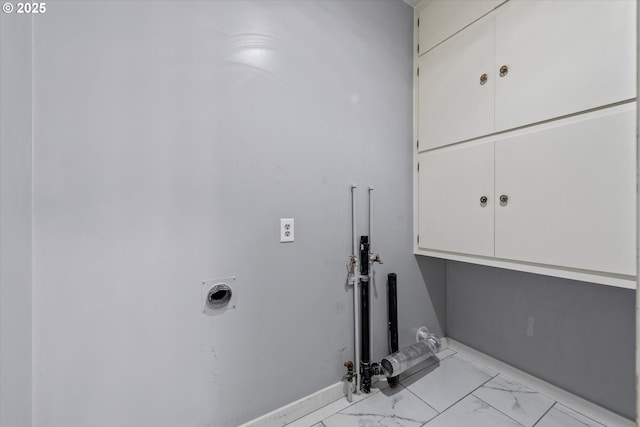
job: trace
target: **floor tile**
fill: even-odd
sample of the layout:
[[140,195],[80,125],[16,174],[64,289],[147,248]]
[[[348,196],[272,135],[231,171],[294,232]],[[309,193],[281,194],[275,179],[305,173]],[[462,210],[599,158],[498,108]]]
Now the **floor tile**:
[[402,386],[398,386],[394,389],[388,389],[363,400],[323,420],[324,427],[356,427],[379,426],[418,427],[439,414]]
[[556,404],[540,421],[535,427],[603,427],[603,425],[575,411],[560,404]]
[[465,398],[449,409],[425,425],[425,427],[521,427],[521,425],[474,396],[470,395]]
[[500,375],[499,375],[472,393],[477,397],[527,427],[531,427],[552,407],[555,402],[547,397],[519,383]]
[[498,373],[457,355],[453,355],[441,361],[438,366],[430,367],[400,383],[405,386],[412,392],[439,412],[443,411],[490,379]]

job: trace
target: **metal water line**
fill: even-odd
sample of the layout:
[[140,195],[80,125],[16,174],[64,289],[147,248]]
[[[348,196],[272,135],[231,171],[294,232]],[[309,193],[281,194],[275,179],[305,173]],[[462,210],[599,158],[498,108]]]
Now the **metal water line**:
[[360,296],[358,274],[359,276],[359,263],[357,253],[358,249],[356,215],[356,191],[357,186],[354,182],[351,187],[352,205],[352,253],[349,264],[351,268],[351,276],[349,280],[353,287],[354,322],[355,355],[353,380],[353,386],[357,395],[360,393],[360,335],[360,306],[359,300]]
[[[369,218],[368,235],[368,247],[369,249],[367,254],[368,268],[368,277],[369,291],[368,295],[369,301],[368,300],[369,311],[372,306],[372,288],[374,284],[373,263],[373,259],[371,255],[372,241],[373,216],[372,211],[372,198],[373,186],[368,186],[368,200],[369,210],[368,214]],[[372,355],[373,353],[373,328],[369,327],[369,354]]]
[[[638,182],[636,186],[636,201],[637,205],[636,214],[636,292],[636,380],[636,425],[640,427],[640,274],[637,273],[640,266],[640,250],[637,245],[640,245],[640,184],[640,178],[637,178]],[[640,168],[640,97],[636,102],[636,111],[637,117],[636,124],[637,128],[636,153],[636,168]],[[636,57],[636,70],[637,88],[640,88],[640,31],[636,31],[637,45],[638,53]],[[640,22],[640,7],[636,7],[636,22]]]

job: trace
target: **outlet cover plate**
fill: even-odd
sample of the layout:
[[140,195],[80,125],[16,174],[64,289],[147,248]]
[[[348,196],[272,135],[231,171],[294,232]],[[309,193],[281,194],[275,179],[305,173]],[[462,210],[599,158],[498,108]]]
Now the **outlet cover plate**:
[[294,218],[280,218],[280,243],[290,242],[294,242]]

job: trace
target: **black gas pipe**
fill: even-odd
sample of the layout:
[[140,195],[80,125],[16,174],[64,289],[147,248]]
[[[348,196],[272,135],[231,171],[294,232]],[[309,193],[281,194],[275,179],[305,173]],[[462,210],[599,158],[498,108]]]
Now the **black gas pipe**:
[[369,285],[369,240],[368,236],[360,236],[360,275],[359,279],[360,283],[361,311],[361,361],[360,365],[361,373],[361,390],[365,393],[369,393],[371,384],[370,347],[370,330]]
[[[388,313],[388,327],[389,349],[391,355],[399,350],[398,337],[397,303],[397,277],[395,273],[388,273],[387,291]],[[391,388],[395,387],[398,383],[399,379],[399,375],[387,378],[387,382]]]

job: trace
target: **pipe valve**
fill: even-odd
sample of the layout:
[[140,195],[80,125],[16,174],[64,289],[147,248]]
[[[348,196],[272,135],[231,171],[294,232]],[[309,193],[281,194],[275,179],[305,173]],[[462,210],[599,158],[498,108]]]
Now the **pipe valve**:
[[350,270],[356,263],[357,258],[356,257],[355,255],[351,255],[349,259],[349,266]]
[[347,381],[352,382],[352,381],[354,377],[353,366],[353,362],[351,361],[345,361],[344,364],[345,367],[347,367],[347,372],[346,377]]
[[376,262],[380,264],[383,264],[383,262],[379,254],[376,254],[376,256],[372,258],[372,262]]

